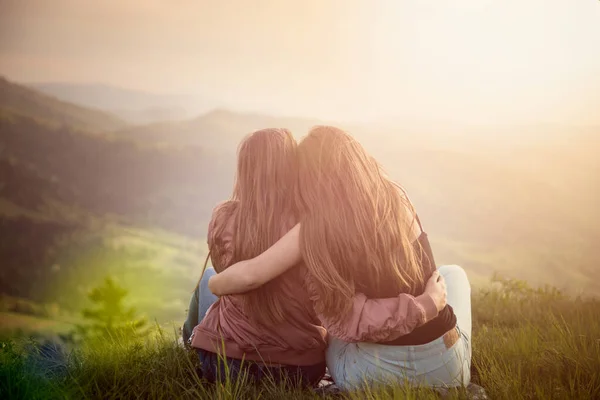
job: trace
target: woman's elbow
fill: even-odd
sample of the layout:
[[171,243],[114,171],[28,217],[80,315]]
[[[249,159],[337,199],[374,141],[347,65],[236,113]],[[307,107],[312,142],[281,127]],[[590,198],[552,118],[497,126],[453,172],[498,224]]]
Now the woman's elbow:
[[[214,295],[219,296],[244,293],[255,289],[261,286],[260,280],[256,277],[250,274],[244,274],[237,277],[234,280],[230,278],[228,281],[220,282],[223,277],[218,274],[209,279],[208,284],[209,289]],[[225,282],[229,282],[228,286]]]
[[220,289],[218,282],[218,273],[217,275],[211,276],[208,281],[208,288],[211,293],[217,296],[219,296],[223,295],[223,294]]

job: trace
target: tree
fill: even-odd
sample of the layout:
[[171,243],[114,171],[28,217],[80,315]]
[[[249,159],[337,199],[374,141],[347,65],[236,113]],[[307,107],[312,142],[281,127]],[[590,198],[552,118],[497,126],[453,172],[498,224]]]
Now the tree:
[[95,305],[91,308],[86,308],[82,310],[82,316],[87,322],[86,324],[78,325],[76,331],[84,339],[96,339],[117,338],[121,340],[127,340],[142,337],[148,334],[147,321],[145,318],[137,318],[135,308],[124,306],[124,300],[129,292],[117,284],[111,277],[106,277],[102,285],[92,289],[88,294],[88,298]]

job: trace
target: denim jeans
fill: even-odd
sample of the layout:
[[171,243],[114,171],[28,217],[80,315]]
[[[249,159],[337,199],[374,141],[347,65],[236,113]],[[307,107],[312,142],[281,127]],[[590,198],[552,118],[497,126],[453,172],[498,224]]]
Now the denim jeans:
[[452,306],[457,319],[458,340],[448,348],[443,336],[425,345],[405,346],[393,346],[374,343],[347,343],[335,338],[330,338],[327,354],[327,364],[332,377],[341,389],[359,389],[363,384],[399,382],[403,381],[424,386],[440,387],[467,386],[470,381],[471,351],[471,311],[470,286],[466,273],[460,266],[448,265],[437,269],[445,279],[447,287],[447,303]]
[[218,297],[211,292],[208,287],[208,281],[210,277],[216,274],[214,268],[210,267],[205,270],[205,271],[198,287],[193,293],[190,300],[187,317],[182,329],[182,334],[184,343],[188,343],[194,328],[196,326],[201,322],[211,305],[217,301]]
[[[229,378],[233,381],[247,375],[248,383],[255,383],[262,380],[275,380],[275,382],[287,381],[293,385],[314,386],[319,382],[325,373],[326,366],[325,362],[309,366],[295,366],[291,365],[271,366],[258,362],[227,357],[225,359],[212,352],[201,349],[196,349],[200,359],[202,375],[208,380],[213,382],[218,381],[222,382]],[[216,274],[215,270],[211,267],[206,269],[197,290],[193,293],[188,310],[188,316],[183,327],[183,341],[187,343],[195,326],[200,323],[213,303],[219,299],[208,289],[208,281],[210,277]]]

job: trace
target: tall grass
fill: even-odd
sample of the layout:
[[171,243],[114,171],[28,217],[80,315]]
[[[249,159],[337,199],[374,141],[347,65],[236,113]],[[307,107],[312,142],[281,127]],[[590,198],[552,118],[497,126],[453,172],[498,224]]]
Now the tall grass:
[[[552,288],[535,290],[516,280],[497,280],[494,287],[476,292],[473,297],[473,382],[483,387],[491,399],[600,399],[600,301],[592,299],[568,298]],[[196,372],[198,365],[196,355],[179,346],[173,335],[158,331],[157,335],[143,341],[113,340],[82,346],[70,352],[51,346],[20,340],[3,340],[0,352],[0,398],[19,399],[98,399],[141,398],[145,399],[204,398],[224,400],[246,398],[277,399],[303,399],[331,397],[316,391],[298,389],[282,384],[246,385],[244,381],[226,380],[223,384],[211,385],[199,378]],[[429,389],[410,387],[399,383],[393,386],[369,388],[363,391],[337,395],[349,399],[438,399],[440,394]],[[443,398],[468,398],[466,390],[445,392]]]

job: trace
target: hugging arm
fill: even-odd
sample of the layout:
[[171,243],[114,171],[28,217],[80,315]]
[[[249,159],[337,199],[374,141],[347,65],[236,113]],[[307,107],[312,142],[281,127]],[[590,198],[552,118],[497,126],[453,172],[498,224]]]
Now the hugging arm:
[[[382,342],[394,340],[411,332],[416,328],[436,317],[441,309],[445,306],[445,282],[436,271],[427,283],[424,293],[416,297],[406,293],[402,293],[395,297],[374,299],[368,298],[362,293],[356,293],[352,299],[352,307],[342,318],[330,318],[318,315],[323,325],[331,335],[346,342]],[[311,276],[307,276],[307,285],[312,302],[318,302],[318,296]]]
[[438,315],[438,310],[433,298],[426,293],[416,297],[404,293],[394,298],[376,299],[368,299],[363,293],[357,293],[353,298],[353,304],[352,308],[345,317],[335,321],[324,317],[320,317],[322,324],[332,336],[347,342],[382,342],[394,340],[413,331],[413,330],[434,318]]
[[[371,342],[390,341],[409,333],[421,325],[436,317],[445,304],[445,285],[442,279],[438,281],[438,273],[434,272],[423,294],[415,297],[404,293],[392,298],[376,299],[369,299],[362,293],[354,294],[352,308],[344,318],[334,320],[320,316],[323,325],[333,336],[348,342],[367,341]],[[243,293],[257,288],[282,274],[299,263],[302,259],[300,248],[300,225],[298,224],[266,251],[253,259],[241,261],[232,265],[220,273],[210,278],[208,284],[211,292],[219,296]],[[311,277],[307,276],[307,284],[313,301],[318,301],[311,286]]]
[[297,224],[271,247],[255,258],[238,262],[227,268],[223,271],[209,279],[208,285],[211,292],[216,295],[219,296],[243,293],[257,288],[274,279],[299,263],[302,259],[300,248],[300,225]]

